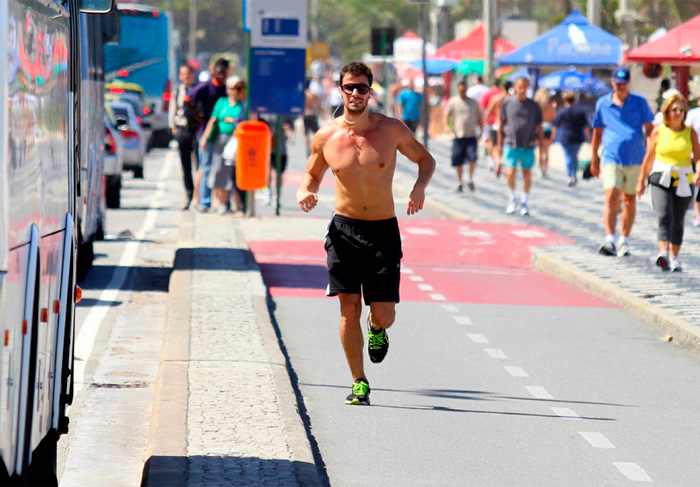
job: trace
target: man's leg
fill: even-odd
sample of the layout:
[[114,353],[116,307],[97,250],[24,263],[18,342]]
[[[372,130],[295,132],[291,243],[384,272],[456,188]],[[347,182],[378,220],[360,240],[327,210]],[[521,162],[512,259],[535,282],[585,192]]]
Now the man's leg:
[[188,130],[181,127],[177,134],[177,138],[183,175],[183,181],[187,196],[187,207],[192,199],[194,192],[194,186],[192,174],[192,152],[193,148],[192,143],[193,138],[191,136]]
[[340,333],[341,341],[354,382],[362,378],[366,379],[363,366],[363,350],[364,346],[363,331],[360,322],[362,310],[361,296],[359,294],[339,293],[340,309],[341,314],[340,327]]
[[621,235],[626,238],[630,237],[631,230],[635,219],[636,213],[636,195],[632,195],[624,194],[624,199],[623,197],[624,205],[621,220]]
[[529,193],[531,185],[531,169],[527,169],[523,168],[522,170],[523,180],[523,192],[525,195],[529,195]]
[[199,175],[200,176],[199,183],[199,197],[201,205],[208,208],[211,207],[211,198],[212,192],[208,185],[208,181],[212,163],[215,148],[215,144],[207,144],[203,150]]
[[370,309],[369,322],[371,327],[376,331],[390,328],[394,323],[396,314],[395,311],[395,307],[396,303],[390,302],[372,302],[370,305]]
[[606,236],[615,235],[616,227],[621,191],[619,188],[608,188],[605,192],[605,200],[603,216]]

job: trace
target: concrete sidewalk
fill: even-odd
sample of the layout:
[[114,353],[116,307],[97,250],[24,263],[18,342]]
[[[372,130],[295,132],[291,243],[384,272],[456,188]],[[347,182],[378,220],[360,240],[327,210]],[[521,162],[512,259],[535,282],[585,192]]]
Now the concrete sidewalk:
[[[170,310],[159,376],[143,485],[166,486],[268,485],[272,486],[323,485],[327,482],[317,463],[306,432],[304,410],[300,411],[285,356],[271,321],[262,277],[247,244],[261,235],[283,239],[319,234],[320,219],[286,217],[301,213],[294,207],[293,184],[289,181],[281,217],[275,217],[272,208],[264,206],[264,193],[259,192],[257,203],[261,219],[241,220],[228,216],[182,212],[179,247],[170,284]],[[631,242],[632,256],[625,258],[600,257],[596,251],[604,238],[602,224],[603,192],[600,180],[583,181],[575,188],[567,188],[560,147],[555,145],[551,151],[552,167],[549,180],[535,176],[531,197],[531,216],[526,221],[569,237],[574,243],[533,249],[535,267],[611,300],[643,318],[660,325],[660,340],[667,336],[680,345],[700,352],[700,248],[696,245],[700,230],[689,226],[683,251],[684,274],[661,273],[653,264],[656,217],[641,204]],[[430,148],[439,166],[428,193],[429,204],[449,218],[485,222],[523,222],[523,217],[505,215],[506,185],[481,163],[476,174],[476,192],[455,193],[454,171],[449,164],[450,140],[432,139]],[[416,167],[400,158],[396,175],[396,194],[405,196],[414,182]],[[300,172],[304,165],[303,144],[299,137],[290,147],[290,172]]]

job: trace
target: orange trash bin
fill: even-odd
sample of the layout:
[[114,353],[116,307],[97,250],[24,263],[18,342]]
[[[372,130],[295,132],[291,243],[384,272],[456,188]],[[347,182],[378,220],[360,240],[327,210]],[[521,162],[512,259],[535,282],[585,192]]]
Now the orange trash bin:
[[242,121],[236,128],[234,133],[238,140],[238,146],[236,154],[236,184],[242,190],[255,190],[264,188],[268,185],[269,165],[271,153],[271,134],[267,124],[261,121]]

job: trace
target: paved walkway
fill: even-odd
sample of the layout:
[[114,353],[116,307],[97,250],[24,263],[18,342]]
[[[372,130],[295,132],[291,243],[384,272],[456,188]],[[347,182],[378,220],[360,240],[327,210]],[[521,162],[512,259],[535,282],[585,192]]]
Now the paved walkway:
[[[267,310],[266,296],[260,273],[245,242],[255,238],[256,232],[274,232],[289,236],[291,228],[304,235],[304,225],[318,225],[318,221],[267,216],[262,220],[244,221],[225,216],[184,212],[181,219],[179,248],[170,285],[171,305],[160,370],[144,485],[153,486],[267,485],[276,486],[321,485],[282,352]],[[531,193],[529,222],[574,239],[575,243],[535,249],[535,266],[590,289],[661,325],[660,338],[665,334],[684,345],[699,349],[700,249],[697,245],[700,230],[689,226],[683,251],[684,274],[661,273],[651,262],[655,253],[655,218],[646,205],[641,203],[631,243],[632,255],[626,258],[602,257],[596,252],[603,239],[602,219],[603,191],[599,180],[583,181],[576,188],[567,188],[559,146],[553,146],[550,179],[545,180],[536,175]],[[428,193],[430,204],[439,206],[446,216],[483,222],[515,222],[524,217],[505,215],[507,199],[506,185],[482,164],[477,171],[475,192],[456,193],[453,170],[449,165],[450,140],[432,139],[430,149],[438,162],[438,170]],[[406,195],[414,180],[416,167],[401,158],[396,177],[396,193]],[[298,140],[290,167],[300,169],[302,143]]]

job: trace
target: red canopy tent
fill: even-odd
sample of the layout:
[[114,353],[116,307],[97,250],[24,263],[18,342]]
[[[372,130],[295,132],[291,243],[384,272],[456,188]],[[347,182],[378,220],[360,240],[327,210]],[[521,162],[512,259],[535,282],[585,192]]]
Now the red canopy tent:
[[644,63],[671,64],[675,76],[676,86],[686,97],[688,93],[689,64],[700,64],[700,14],[684,23],[668,31],[666,35],[655,40],[644,44],[629,52],[626,57],[626,61]]
[[[459,61],[466,59],[483,60],[485,57],[485,29],[481,22],[477,26],[465,35],[447,43],[439,48],[434,53],[432,57],[448,59]],[[515,50],[517,46],[501,38],[494,39],[494,54],[496,58]]]

